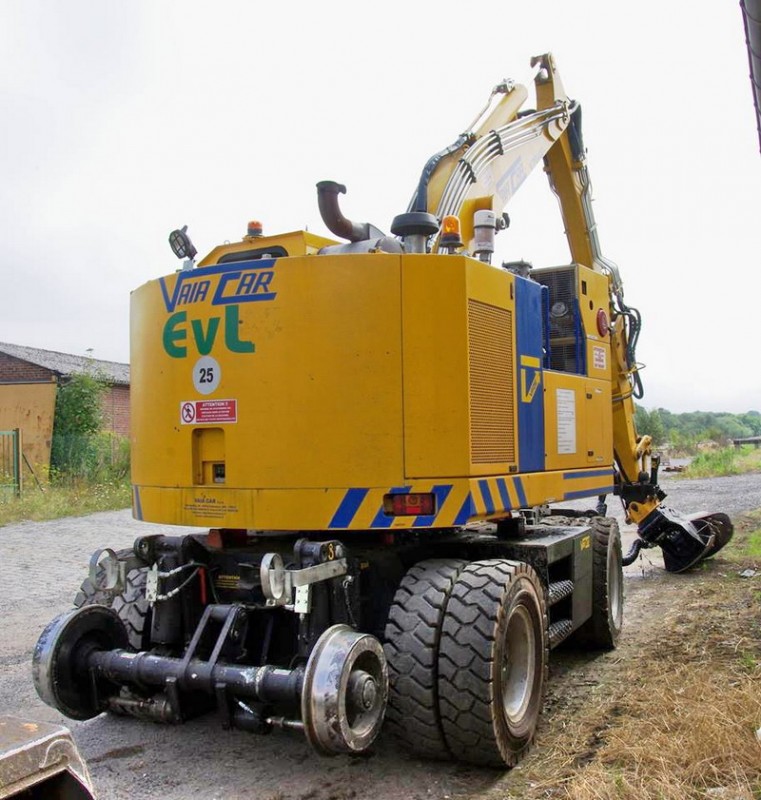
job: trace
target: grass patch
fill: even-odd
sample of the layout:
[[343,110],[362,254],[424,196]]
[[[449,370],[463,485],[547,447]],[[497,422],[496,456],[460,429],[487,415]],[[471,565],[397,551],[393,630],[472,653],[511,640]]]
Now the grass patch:
[[531,800],[692,800],[715,797],[727,800],[761,800],[761,744],[756,733],[761,727],[761,577],[738,578],[741,569],[761,566],[753,553],[761,538],[757,523],[761,518],[760,510],[739,525],[729,554],[721,553],[706,563],[705,569],[682,576],[665,576],[659,585],[639,586],[648,607],[647,615],[626,627],[619,650],[597,658],[576,656],[589,671],[580,683],[599,684],[584,694],[573,693],[574,679],[555,693],[539,733],[537,750],[527,758],[514,778],[508,775],[490,798],[520,797]]
[[747,513],[735,520],[735,535],[722,552],[722,556],[727,559],[733,561],[757,560],[761,559],[761,508]]
[[682,474],[687,477],[699,478],[738,475],[761,470],[761,449],[749,446],[744,446],[740,448],[729,447],[713,451],[703,452],[696,456]]
[[79,516],[99,511],[113,510],[129,507],[131,503],[131,487],[125,481],[99,484],[49,485],[43,494],[39,489],[28,487],[21,498],[10,497],[4,498],[0,497],[0,527],[13,523],[29,520],[38,521],[54,519],[69,516]]

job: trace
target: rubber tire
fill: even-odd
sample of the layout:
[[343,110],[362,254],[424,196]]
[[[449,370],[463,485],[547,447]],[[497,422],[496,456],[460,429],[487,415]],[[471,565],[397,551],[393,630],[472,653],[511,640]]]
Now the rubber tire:
[[[82,583],[74,599],[73,604],[75,608],[80,608],[84,606],[96,604],[103,605],[110,607],[114,596],[110,592],[98,589],[91,579],[88,575]],[[132,549],[116,550],[116,557],[120,560],[128,558],[132,555]],[[99,563],[96,570],[96,578],[98,582],[103,578],[104,569]]]
[[592,617],[573,634],[573,641],[588,648],[607,650],[615,649],[622,629],[624,597],[623,593],[624,583],[622,567],[622,548],[618,523],[615,519],[608,517],[595,517],[589,520],[593,538]]
[[[514,766],[528,751],[534,739],[541,711],[549,656],[548,621],[544,587],[532,567],[522,562],[495,559],[471,563],[463,569],[450,595],[443,624],[439,652],[439,703],[442,727],[449,749],[460,759],[474,764],[501,768]],[[503,666],[509,663],[507,635],[514,617],[520,621],[523,616],[529,646],[526,661],[528,694],[518,717],[510,721],[503,703]]]
[[389,697],[385,719],[386,728],[405,749],[418,756],[435,759],[451,759],[451,754],[442,733],[438,704],[438,651],[442,625],[449,595],[459,574],[468,562],[457,559],[430,559],[414,565],[404,576],[395,594],[385,629],[384,647],[389,673]]
[[[125,626],[128,634],[130,648],[135,651],[150,649],[151,607],[145,595],[148,567],[141,567],[129,571],[126,577],[126,584],[122,592],[116,595],[97,589],[88,576],[82,583],[79,591],[74,599],[74,607],[79,608],[89,605],[103,605],[114,609]],[[117,557],[126,557],[132,554],[131,550],[117,551]]]

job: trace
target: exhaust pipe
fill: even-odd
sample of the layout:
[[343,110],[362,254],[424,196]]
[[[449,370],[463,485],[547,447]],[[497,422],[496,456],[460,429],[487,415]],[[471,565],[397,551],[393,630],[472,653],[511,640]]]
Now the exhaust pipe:
[[318,199],[318,207],[323,221],[330,231],[341,238],[347,239],[351,242],[358,242],[370,239],[384,237],[384,233],[373,225],[369,223],[357,223],[346,218],[339,208],[338,195],[346,193],[346,187],[334,181],[322,181],[317,183]]

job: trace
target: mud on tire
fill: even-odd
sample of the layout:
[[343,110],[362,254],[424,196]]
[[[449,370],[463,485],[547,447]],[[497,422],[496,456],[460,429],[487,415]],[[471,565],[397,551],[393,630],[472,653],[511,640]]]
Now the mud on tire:
[[447,604],[439,651],[439,704],[444,737],[450,749],[458,758],[472,763],[503,768],[516,764],[532,745],[541,711],[549,652],[547,614],[544,589],[535,571],[526,563],[497,559],[470,563],[460,574]]
[[406,749],[417,755],[428,758],[447,759],[451,757],[441,729],[438,706],[438,652],[441,629],[448,598],[455,581],[467,562],[456,559],[430,559],[416,564],[405,574],[394,597],[385,631],[384,648],[389,670],[389,698],[386,714],[386,727]]

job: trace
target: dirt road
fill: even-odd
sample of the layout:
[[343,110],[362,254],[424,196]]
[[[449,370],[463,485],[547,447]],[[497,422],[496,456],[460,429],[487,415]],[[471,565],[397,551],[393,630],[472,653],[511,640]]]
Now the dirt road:
[[[127,547],[150,526],[132,521],[127,512],[111,512],[44,523],[26,523],[0,528],[0,561],[4,588],[0,601],[2,624],[0,642],[0,712],[68,724],[88,762],[101,800],[125,800],[137,797],[170,800],[261,798],[265,800],[340,800],[344,798],[395,798],[399,800],[471,797],[494,790],[504,797],[520,786],[522,766],[507,774],[451,763],[430,763],[409,758],[383,736],[370,755],[358,758],[321,759],[311,752],[300,735],[277,733],[265,738],[221,729],[214,718],[205,718],[174,728],[104,715],[83,723],[68,721],[39,701],[32,686],[30,664],[33,647],[44,625],[60,611],[68,608],[85,571],[90,552],[100,546]],[[648,551],[627,570],[627,616],[621,651],[635,644],[639,627],[657,624],[657,615],[671,600],[678,601],[680,585],[691,577],[665,575],[658,551]],[[761,506],[761,475],[690,481],[666,475],[663,482],[672,506],[684,511],[723,510],[734,516]],[[592,657],[556,653],[552,659],[550,689],[535,753],[541,755],[543,729],[564,724],[562,716],[575,706],[557,699],[573,694],[582,706],[586,688],[619,654]]]

